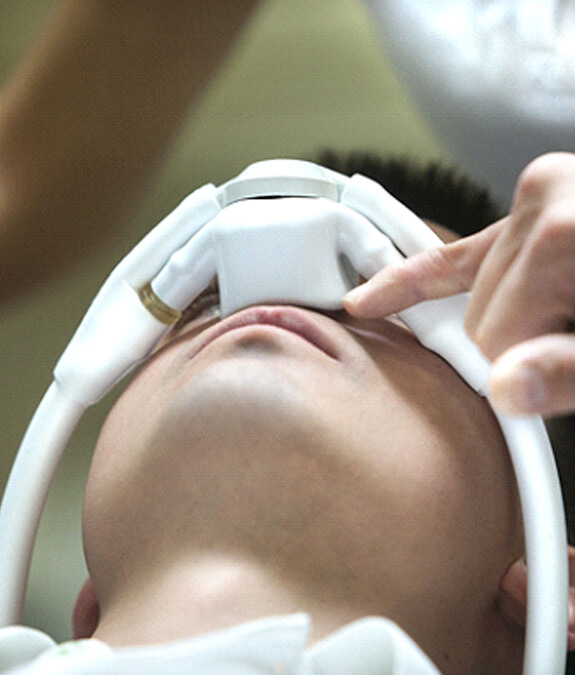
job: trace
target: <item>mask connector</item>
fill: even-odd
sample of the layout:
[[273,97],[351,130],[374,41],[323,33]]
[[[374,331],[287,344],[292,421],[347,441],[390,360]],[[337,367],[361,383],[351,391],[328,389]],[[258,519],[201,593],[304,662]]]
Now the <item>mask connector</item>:
[[153,290],[150,282],[140,289],[138,294],[143,306],[155,319],[168,326],[173,326],[182,318],[182,312],[169,306],[160,299]]

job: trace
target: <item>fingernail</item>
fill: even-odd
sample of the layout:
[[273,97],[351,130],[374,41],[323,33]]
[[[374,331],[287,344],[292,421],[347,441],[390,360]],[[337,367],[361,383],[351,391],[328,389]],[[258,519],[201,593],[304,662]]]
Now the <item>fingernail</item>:
[[491,376],[491,396],[494,403],[501,411],[513,414],[529,414],[543,411],[548,401],[548,392],[544,381],[538,369],[530,364],[518,362],[514,358],[504,359],[495,364]]

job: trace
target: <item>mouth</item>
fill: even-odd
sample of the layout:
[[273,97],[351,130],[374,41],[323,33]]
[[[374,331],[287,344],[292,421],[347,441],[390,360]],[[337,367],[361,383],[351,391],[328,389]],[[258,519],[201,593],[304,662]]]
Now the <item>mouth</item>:
[[309,313],[297,307],[287,306],[259,306],[246,309],[226,319],[209,329],[203,334],[189,358],[194,358],[207,346],[222,336],[230,332],[252,326],[269,326],[292,333],[306,341],[332,359],[340,361],[340,354],[334,340],[323,326]]

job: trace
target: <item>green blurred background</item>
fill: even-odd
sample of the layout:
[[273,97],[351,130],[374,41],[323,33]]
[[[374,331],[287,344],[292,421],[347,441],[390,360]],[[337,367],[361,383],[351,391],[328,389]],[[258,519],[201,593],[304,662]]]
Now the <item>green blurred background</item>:
[[[62,279],[17,303],[3,308],[0,326],[0,372],[2,391],[0,411],[0,478],[2,486],[26,425],[51,378],[51,370],[87,306],[112,266],[157,222],[189,192],[207,182],[222,183],[254,160],[277,157],[313,158],[319,149],[369,149],[384,154],[406,154],[427,159],[446,155],[421,118],[390,67],[359,0],[264,0],[250,25],[189,120],[135,217],[119,228],[108,249],[87,262],[81,274]],[[36,548],[24,622],[47,631],[58,640],[70,638],[70,617],[75,596],[86,575],[82,557],[80,521],[83,488],[95,439],[109,403],[104,403],[87,413],[68,448],[49,499]],[[5,82],[33,41],[53,3],[49,0],[3,0],[0,4],[0,76]]]

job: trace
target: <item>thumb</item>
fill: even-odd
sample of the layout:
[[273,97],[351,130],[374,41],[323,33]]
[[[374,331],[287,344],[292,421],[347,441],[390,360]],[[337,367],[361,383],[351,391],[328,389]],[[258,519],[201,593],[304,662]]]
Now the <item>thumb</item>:
[[364,284],[350,291],[344,298],[344,307],[351,314],[360,318],[369,318],[382,317],[405,309],[422,301],[445,297],[470,290],[471,286],[484,257],[501,230],[504,221],[502,220],[476,234],[447,245],[421,252],[395,265],[385,267]]
[[491,374],[490,385],[491,401],[501,412],[509,414],[531,414],[554,415],[575,411],[575,336],[567,334],[554,334],[535,338],[517,345],[504,352],[494,363]]

